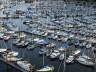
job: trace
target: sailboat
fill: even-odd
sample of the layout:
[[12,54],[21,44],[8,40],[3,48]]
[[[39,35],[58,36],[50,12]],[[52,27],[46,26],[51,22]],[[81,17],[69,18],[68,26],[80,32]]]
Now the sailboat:
[[50,65],[45,65],[44,60],[44,55],[46,54],[43,54],[43,67],[40,67],[42,68],[35,70],[38,72],[53,72],[54,70],[54,66]]
[[96,64],[94,51],[93,50],[92,48],[89,49],[85,48],[85,49],[82,53],[77,59],[78,62],[83,65],[90,66],[94,66]]
[[25,40],[26,34],[22,32],[20,32],[17,39],[14,43],[18,46],[23,47],[28,45],[29,43],[29,42]]
[[53,72],[54,68],[53,66],[44,66],[44,67],[36,71],[39,72]]

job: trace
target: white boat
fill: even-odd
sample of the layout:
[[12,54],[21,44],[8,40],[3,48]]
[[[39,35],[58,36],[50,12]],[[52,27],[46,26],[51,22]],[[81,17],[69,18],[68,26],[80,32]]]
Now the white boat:
[[23,58],[12,57],[9,57],[8,59],[7,57],[7,61],[11,61],[13,62],[16,61],[14,62],[19,61]]
[[9,40],[11,36],[9,35],[4,35],[3,38],[5,40]]
[[77,49],[77,50],[73,52],[73,55],[77,55],[81,53],[81,49]]
[[56,46],[56,44],[55,43],[51,43],[47,45],[48,48],[52,48]]
[[29,62],[25,61],[17,61],[17,65],[21,67],[23,69],[29,72],[30,72],[30,71],[32,67],[32,66]]
[[40,40],[39,38],[36,38],[32,41],[36,42]]
[[46,56],[50,56],[52,53],[52,49],[51,49],[46,52]]
[[20,46],[22,46],[23,47],[28,45],[30,43],[28,42],[23,40],[19,42],[15,45]]
[[92,59],[87,56],[79,56],[79,58],[77,58],[77,61],[82,64],[88,66],[94,66],[96,63],[91,60]]
[[59,56],[59,60],[64,60],[64,53],[63,53]]
[[91,48],[92,46],[92,44],[90,43],[86,45],[86,48]]
[[10,53],[9,51],[7,55],[10,56],[14,56],[14,57],[18,56],[19,53],[15,51],[10,51]]
[[44,66],[44,67],[36,71],[39,72],[53,72],[54,71],[54,67],[52,66]]
[[1,49],[0,47],[0,53],[2,53],[8,50],[6,49]]
[[11,56],[4,54],[3,53],[3,58],[8,61],[11,61],[12,62],[21,60],[23,58],[19,58],[9,55]]
[[54,50],[50,56],[50,58],[54,59],[52,58],[58,58],[60,54],[59,50]]
[[72,63],[74,59],[74,58],[75,57],[70,55],[66,60],[66,63]]

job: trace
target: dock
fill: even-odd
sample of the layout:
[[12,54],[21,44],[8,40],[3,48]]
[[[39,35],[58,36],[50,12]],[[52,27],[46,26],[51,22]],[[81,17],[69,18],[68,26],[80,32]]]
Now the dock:
[[14,68],[20,71],[21,72],[29,72],[25,70],[18,66],[14,63],[10,62],[8,62],[2,58],[0,58],[0,62],[1,61]]

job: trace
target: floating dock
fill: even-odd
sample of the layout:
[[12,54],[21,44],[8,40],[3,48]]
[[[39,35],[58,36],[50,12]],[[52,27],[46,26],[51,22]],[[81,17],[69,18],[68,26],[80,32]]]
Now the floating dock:
[[8,62],[2,58],[0,58],[0,62],[1,61],[12,67],[13,67],[21,72],[29,72],[25,70],[18,66],[14,63],[10,62]]

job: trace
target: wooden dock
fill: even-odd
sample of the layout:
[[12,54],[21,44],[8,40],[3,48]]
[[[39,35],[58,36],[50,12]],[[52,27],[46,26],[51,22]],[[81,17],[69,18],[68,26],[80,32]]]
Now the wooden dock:
[[1,61],[12,67],[13,67],[21,72],[29,72],[25,70],[18,66],[14,63],[10,62],[8,62],[2,58],[0,58],[0,62]]

